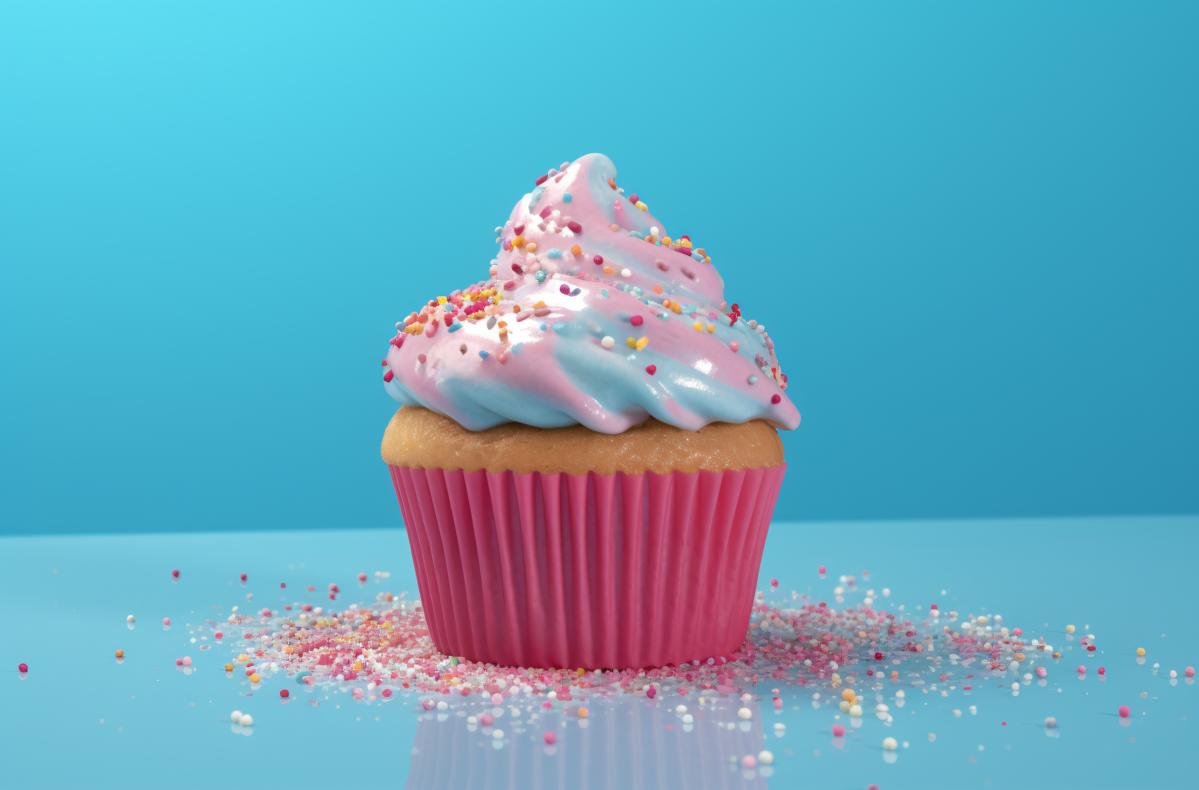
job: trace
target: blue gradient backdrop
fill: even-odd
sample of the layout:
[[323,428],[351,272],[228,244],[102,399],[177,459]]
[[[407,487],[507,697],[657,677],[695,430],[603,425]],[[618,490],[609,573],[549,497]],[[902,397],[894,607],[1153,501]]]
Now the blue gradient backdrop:
[[543,169],[591,150],[605,151],[673,232],[691,232],[712,250],[733,298],[772,329],[806,421],[786,439],[792,472],[778,515],[818,519],[1199,512],[1199,227],[1198,4],[1162,2],[591,4],[80,2],[2,0],[0,25],[0,532],[398,525],[400,517],[376,448],[392,406],[381,389],[379,363],[393,322],[425,298],[484,276],[494,227]]

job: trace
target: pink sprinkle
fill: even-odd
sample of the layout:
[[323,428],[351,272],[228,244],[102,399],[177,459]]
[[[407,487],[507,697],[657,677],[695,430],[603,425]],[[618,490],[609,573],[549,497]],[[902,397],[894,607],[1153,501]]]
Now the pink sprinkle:
[[493,693],[491,696],[491,702],[494,706],[498,706],[503,704],[503,698],[501,694],[497,693]]
[[631,324],[636,327],[642,326],[644,322],[643,316],[639,315],[632,315],[629,320]]
[[1130,717],[1131,713],[1129,706],[1123,705],[1118,708],[1118,714],[1120,718],[1126,719]]
[[241,573],[240,576],[240,581],[243,583],[247,582],[248,576],[246,573]]
[[556,743],[556,734],[551,731],[546,731],[543,736],[543,740],[545,744],[551,746]]
[[287,699],[290,695],[289,689],[284,688],[279,690],[279,696],[284,699]]
[[826,575],[826,568],[823,564],[818,567],[818,574],[824,576],[822,575]]
[[1106,670],[1105,667],[1101,666],[1097,669],[1098,673],[1098,674],[1102,676],[1106,674]]
[[427,699],[422,700],[422,708],[426,711],[434,709],[434,703],[432,699],[425,698]]
[[748,754],[742,757],[741,762],[742,767],[747,769],[751,769],[755,767],[757,763],[756,758],[752,755]]
[[182,666],[188,667],[192,665],[192,660],[190,656],[186,656],[182,658]]
[[562,284],[559,289],[562,294],[568,295],[572,292],[570,288],[567,284]]
[[1087,671],[1086,667],[1083,665],[1079,665],[1077,669],[1077,673],[1080,675],[1084,675],[1088,672]]
[[222,639],[223,637],[223,632],[217,630],[214,634],[214,638],[218,640]]
[[427,360],[427,355],[421,352],[418,356],[418,360],[419,364],[425,364]]
[[357,688],[357,687],[353,689],[352,696],[355,700],[361,700],[364,696],[364,692],[362,688]]
[[29,668],[27,663],[22,662],[18,664],[18,672],[22,674],[26,674]]
[[162,620],[162,625],[165,627],[170,627],[171,625],[171,619],[168,617],[164,617]]
[[1184,671],[1185,677],[1189,678],[1193,678],[1195,675],[1195,668],[1192,666],[1187,666]]
[[567,227],[575,234],[581,234],[583,230],[582,226],[576,221],[567,221]]
[[489,713],[484,713],[479,717],[479,721],[481,725],[485,727],[491,727],[494,723],[494,717]]
[[832,727],[832,733],[834,737],[842,737],[846,734],[846,730],[844,726],[840,724],[834,724]]
[[357,577],[358,581],[361,583],[365,583],[368,578],[367,574],[364,572],[360,572]]
[[175,569],[171,571],[171,576],[175,579],[179,579],[180,577],[180,571],[177,569]]
[[657,694],[656,687],[651,685],[647,688],[646,693],[647,698],[651,699],[655,698]]
[[393,693],[392,688],[384,688],[381,692],[382,697],[388,699],[392,697]]
[[656,373],[657,369],[655,364],[647,365],[645,369],[648,374],[652,376]]
[[1038,667],[1036,671],[1037,677],[1042,678],[1046,678],[1048,674],[1046,667]]

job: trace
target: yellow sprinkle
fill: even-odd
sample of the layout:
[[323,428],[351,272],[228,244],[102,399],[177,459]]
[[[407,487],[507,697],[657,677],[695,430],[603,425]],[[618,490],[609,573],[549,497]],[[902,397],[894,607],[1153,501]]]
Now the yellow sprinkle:
[[637,208],[643,211],[648,211],[647,205],[642,201],[638,201],[635,205]]
[[447,297],[443,296],[438,296],[437,298],[437,302],[442,305],[446,304],[448,301]]
[[226,663],[224,666],[224,672],[231,673],[234,669],[234,665],[231,663]]
[[626,338],[626,345],[631,348],[636,348],[637,340],[631,336]]
[[512,246],[518,248],[525,246],[525,240],[522,235],[518,235],[512,239]]
[[537,246],[536,242],[528,241],[530,242],[526,242],[526,250],[529,252],[534,252],[537,250]]
[[1138,647],[1136,650],[1137,657],[1144,657],[1146,654],[1146,649],[1143,647]]
[[1076,629],[1075,625],[1071,624],[1068,624],[1065,629],[1067,634],[1071,634],[1075,633]]
[[588,717],[589,713],[588,709],[585,707],[579,707],[577,713],[578,717],[584,719]]
[[856,694],[853,689],[848,689],[843,690],[841,696],[844,701],[852,703],[856,698]]
[[716,328],[714,324],[708,322],[707,327],[707,332],[710,334],[714,333]]
[[363,668],[362,662],[358,661],[353,663],[352,668],[355,672],[361,672]]
[[698,332],[702,332],[704,328],[702,323],[699,321],[695,321],[693,324],[693,328]]
[[256,684],[260,682],[261,678],[260,674],[255,673],[250,676],[250,683]]
[[649,336],[643,336],[637,340],[635,347],[637,351],[642,351],[649,343]]

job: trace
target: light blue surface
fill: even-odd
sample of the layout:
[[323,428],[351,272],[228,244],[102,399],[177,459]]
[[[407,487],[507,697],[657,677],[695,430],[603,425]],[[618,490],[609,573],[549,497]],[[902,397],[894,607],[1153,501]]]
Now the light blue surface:
[[[188,625],[226,616],[233,604],[257,608],[301,599],[322,603],[325,585],[334,580],[344,589],[339,606],[372,600],[378,591],[416,589],[402,530],[246,533],[0,539],[0,733],[5,787],[347,787],[604,787],[615,776],[620,786],[673,787],[704,765],[707,787],[921,788],[1192,788],[1199,761],[1194,746],[1199,695],[1190,683],[1170,684],[1165,672],[1199,663],[1199,633],[1193,613],[1193,559],[1199,544],[1199,518],[1030,521],[901,522],[773,525],[761,576],[827,600],[842,572],[892,590],[890,604],[1004,614],[1005,622],[1066,648],[1065,624],[1096,634],[1100,651],[1085,682],[1075,679],[1076,651],[1051,665],[1049,683],[1009,695],[1010,677],[984,679],[970,696],[928,697],[911,688],[890,729],[868,716],[838,749],[829,734],[834,712],[814,709],[806,692],[784,685],[785,708],[777,715],[765,697],[747,730],[719,728],[737,703],[727,700],[683,734],[667,697],[594,704],[586,731],[552,718],[523,732],[509,719],[505,749],[497,751],[482,734],[468,732],[459,701],[443,717],[422,713],[413,696],[370,704],[295,686],[286,704],[276,694],[285,681],[272,679],[252,698],[245,680],[220,671],[233,649],[189,644]],[[777,755],[772,775],[745,780],[727,759],[765,747]],[[249,738],[233,731],[227,717],[233,708],[250,711],[257,721]],[[911,743],[887,764],[879,745],[886,734]],[[556,754],[546,755],[538,738],[544,725],[562,732]],[[358,587],[356,574],[389,569],[391,579]],[[1114,713],[1121,703],[1133,707],[1132,723],[1123,728]],[[175,669],[174,658],[192,655],[192,675]],[[1053,739],[1041,725],[1050,714],[1061,723]],[[1146,646],[1149,664],[1137,666],[1135,647]],[[783,738],[772,735],[775,720],[788,724]],[[14,669],[22,660],[32,667],[25,680]],[[112,659],[117,647],[128,653],[121,666]],[[1109,669],[1102,683],[1093,671],[1100,663]],[[236,580],[240,571],[251,574],[246,589]],[[138,615],[135,629],[125,627],[127,613]],[[817,565],[827,565],[830,578],[819,580]]]
[[377,443],[390,411],[378,368],[393,322],[427,298],[481,278],[493,247],[491,231],[541,171],[591,150],[605,151],[671,230],[690,233],[713,251],[732,298],[771,329],[806,422],[787,442],[795,473],[778,509],[788,519],[1199,511],[1194,448],[1199,445],[1196,291],[1199,286],[1199,130],[1196,2],[887,2],[518,4],[4,0],[0,5],[0,455],[0,532],[127,531],[399,525],[396,509],[377,462]]

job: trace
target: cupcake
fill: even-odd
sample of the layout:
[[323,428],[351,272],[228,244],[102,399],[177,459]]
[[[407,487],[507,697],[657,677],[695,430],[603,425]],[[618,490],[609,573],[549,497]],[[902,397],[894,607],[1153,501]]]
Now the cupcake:
[[800,419],[766,330],[725,299],[723,283],[708,253],[686,236],[671,237],[639,197],[617,187],[615,167],[605,155],[591,154],[541,175],[496,233],[498,249],[486,280],[429,301],[398,323],[384,362],[384,389],[401,404],[384,433],[382,448],[407,526],[420,594],[433,640],[445,654],[516,667],[647,668],[730,655],[744,642],[766,533],[786,467],[777,429],[795,429]]

